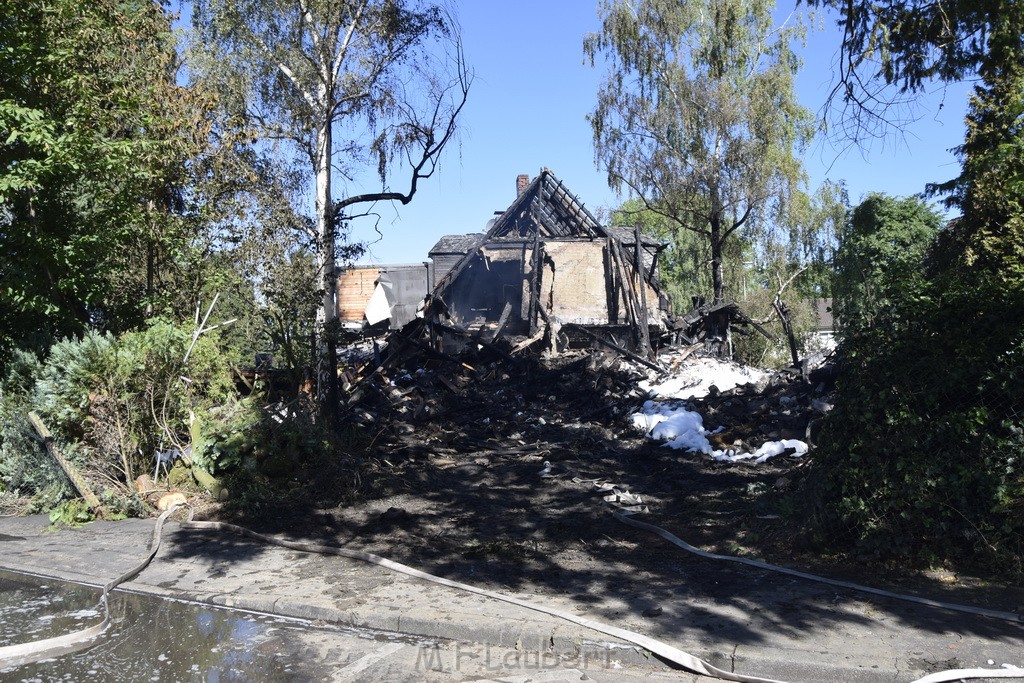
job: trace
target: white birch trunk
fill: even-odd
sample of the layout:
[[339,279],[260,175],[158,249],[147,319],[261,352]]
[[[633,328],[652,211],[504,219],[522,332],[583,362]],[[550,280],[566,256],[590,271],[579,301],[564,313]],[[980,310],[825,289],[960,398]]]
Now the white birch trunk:
[[336,277],[335,272],[335,229],[332,215],[331,174],[332,135],[330,122],[328,120],[317,133],[316,164],[316,225],[318,240],[317,260],[323,289],[322,304],[317,313],[317,367],[318,389],[317,394],[322,416],[329,419],[337,407],[333,405],[335,397],[336,371],[335,347],[330,338],[330,330],[337,318],[337,310],[335,302]]

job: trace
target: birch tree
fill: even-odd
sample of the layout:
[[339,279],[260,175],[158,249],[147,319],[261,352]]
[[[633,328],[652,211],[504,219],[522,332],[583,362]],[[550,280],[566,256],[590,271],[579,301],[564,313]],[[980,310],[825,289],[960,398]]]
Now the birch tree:
[[[317,314],[319,396],[322,409],[329,407],[336,382],[335,357],[330,331],[337,315],[334,301],[336,252],[339,233],[351,219],[367,214],[375,201],[411,202],[420,182],[434,173],[444,150],[456,136],[459,115],[465,105],[472,79],[464,59],[457,24],[441,6],[415,0],[197,0],[194,14],[199,58],[196,68],[217,82],[223,105],[245,119],[265,142],[288,144],[310,173],[315,199],[315,216],[309,233],[322,286],[322,302]],[[376,180],[369,191],[351,189],[366,181],[366,170],[374,171]]]
[[608,73],[599,91],[596,106],[589,118],[593,128],[596,164],[606,170],[610,187],[639,197],[647,208],[669,219],[677,229],[695,232],[708,241],[714,299],[723,300],[725,243],[738,232],[768,234],[759,228],[772,221],[782,221],[792,197],[801,192],[806,178],[795,152],[813,136],[813,116],[796,102],[793,77],[800,63],[789,47],[797,37],[793,27],[773,27],[770,0],[698,0],[682,3],[672,0],[603,0],[600,9],[602,31],[585,36],[584,50],[592,65],[604,62]]

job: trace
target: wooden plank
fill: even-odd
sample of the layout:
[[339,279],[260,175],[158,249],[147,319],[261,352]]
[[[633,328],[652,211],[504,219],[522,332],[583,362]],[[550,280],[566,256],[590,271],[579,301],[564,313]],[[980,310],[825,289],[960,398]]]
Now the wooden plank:
[[546,332],[547,326],[540,328],[530,337],[522,341],[511,349],[511,354],[516,354],[543,338]]
[[48,452],[57,462],[69,478],[87,504],[94,513],[99,513],[103,510],[99,500],[90,488],[82,475],[59,451],[54,443],[52,436],[36,412],[32,411],[27,414],[30,421],[42,440]]
[[510,302],[506,302],[495,328],[489,339],[492,342],[498,339],[511,314],[512,306]]
[[453,394],[460,395],[463,393],[453,382],[443,375],[438,373],[435,376],[439,381],[442,384],[452,392]]
[[649,325],[646,294],[647,286],[643,273],[644,271],[641,258],[641,236],[639,226],[635,226],[635,267],[634,271],[640,293],[640,320],[639,318],[641,340],[644,355],[649,358],[653,357],[649,333]]
[[618,323],[620,313],[619,286],[616,277],[615,263],[612,252],[612,237],[605,237],[605,254],[606,263],[605,274],[605,279],[608,314],[608,319],[609,323]]
[[634,292],[632,280],[626,268],[625,259],[621,244],[619,240],[616,239],[612,241],[613,247],[613,253],[616,259],[616,266],[618,270],[620,283],[622,284],[623,297],[625,302],[629,321],[634,338],[638,337],[638,329],[639,323],[635,291]]

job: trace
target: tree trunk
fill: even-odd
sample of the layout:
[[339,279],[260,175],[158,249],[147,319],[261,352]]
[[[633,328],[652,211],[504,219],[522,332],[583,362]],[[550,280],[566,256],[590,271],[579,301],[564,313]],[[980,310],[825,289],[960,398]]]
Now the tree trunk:
[[336,277],[335,270],[335,230],[331,194],[331,169],[332,135],[329,121],[318,131],[316,157],[316,214],[318,241],[317,258],[323,291],[322,304],[317,314],[317,396],[321,417],[332,425],[337,409],[337,362],[334,336],[337,318],[337,310],[335,302]]
[[146,273],[146,290],[145,295],[146,299],[145,314],[147,320],[153,316],[153,299],[155,292],[155,271],[156,249],[155,241],[153,236],[156,232],[153,225],[155,208],[155,202],[151,199],[147,202],[148,215],[148,219],[150,227],[150,234],[146,239],[146,250],[147,254]]
[[710,193],[711,208],[710,221],[710,238],[713,292],[714,303],[721,303],[724,299],[723,250],[725,238],[722,225],[723,209],[721,199],[717,185],[712,185]]
[[711,223],[711,261],[714,303],[721,303],[724,299],[723,243],[724,241],[721,235],[721,227],[720,223],[717,219],[713,219]]

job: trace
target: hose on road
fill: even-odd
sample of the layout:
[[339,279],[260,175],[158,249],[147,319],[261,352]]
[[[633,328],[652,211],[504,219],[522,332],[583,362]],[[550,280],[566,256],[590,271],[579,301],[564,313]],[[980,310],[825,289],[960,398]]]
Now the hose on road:
[[[236,533],[267,544],[303,552],[345,557],[369,563],[436,584],[494,599],[558,618],[635,645],[691,672],[724,680],[742,683],[786,683],[780,680],[740,674],[724,670],[666,643],[641,634],[542,605],[431,574],[368,552],[332,546],[287,540],[259,533],[243,527],[223,522],[193,521],[191,505],[189,509],[189,519],[179,523],[185,529]],[[14,666],[83,649],[108,629],[110,621],[107,599],[110,591],[137,576],[148,566],[159,551],[164,523],[181,504],[179,503],[162,513],[156,521],[148,556],[135,567],[103,586],[101,602],[105,619],[101,624],[61,636],[27,643],[0,647],[0,667]],[[716,555],[695,548],[659,527],[634,520],[617,512],[612,512],[620,522],[656,533],[676,545],[710,559],[735,561],[848,588],[865,589],[859,586],[776,567],[752,560]],[[980,678],[1009,678],[1024,679],[1024,668],[958,669],[931,674],[912,683],[941,683]],[[962,607],[915,598],[914,602],[948,609]],[[989,610],[968,608],[960,610],[1000,618],[1006,618]],[[869,592],[904,599],[910,597],[869,589]]]

